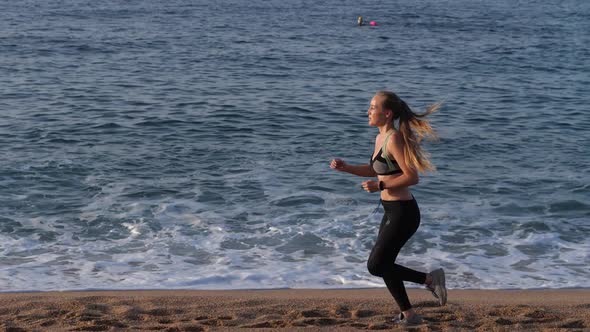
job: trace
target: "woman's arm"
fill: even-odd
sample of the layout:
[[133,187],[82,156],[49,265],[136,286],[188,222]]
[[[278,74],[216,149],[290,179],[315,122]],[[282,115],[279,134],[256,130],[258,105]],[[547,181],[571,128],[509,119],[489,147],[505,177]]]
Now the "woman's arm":
[[369,164],[363,165],[349,165],[340,159],[335,159],[331,161],[330,168],[349,173],[355,175],[365,177],[374,177],[377,175]]

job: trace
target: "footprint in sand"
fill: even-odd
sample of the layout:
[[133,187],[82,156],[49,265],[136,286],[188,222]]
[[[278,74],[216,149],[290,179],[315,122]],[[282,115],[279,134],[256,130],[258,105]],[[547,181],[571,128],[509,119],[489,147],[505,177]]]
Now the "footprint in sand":
[[215,319],[207,319],[205,320],[200,320],[199,323],[203,325],[210,326],[217,326],[219,325],[217,320]]
[[564,328],[571,329],[571,328],[580,329],[586,328],[586,326],[583,321],[579,320],[573,320],[561,325],[560,324],[560,328]]
[[370,330],[383,330],[391,328],[387,325],[385,324],[375,323],[371,323],[373,324],[369,324],[367,328]]
[[111,312],[115,315],[120,316],[128,320],[135,321],[141,320],[141,314],[143,314],[143,311],[137,307],[129,305],[120,305],[122,306],[117,306],[112,308]]
[[437,323],[448,322],[457,321],[458,319],[457,315],[450,311],[440,311],[438,312],[433,312],[429,313],[427,317],[423,318],[426,320],[430,322]]
[[154,308],[156,309],[152,309],[146,312],[146,314],[153,316],[167,316],[171,315],[171,312],[169,310],[161,308]]
[[376,315],[377,314],[375,311],[369,310],[365,310],[359,309],[357,310],[352,310],[351,313],[351,318],[355,319],[371,317]]
[[350,318],[352,317],[352,313],[350,309],[348,307],[344,306],[339,306],[332,308],[329,313],[331,317],[344,318]]
[[148,331],[152,331],[156,330],[161,331],[165,330],[167,327],[168,326],[157,325],[153,325],[151,326],[143,326],[142,329]]
[[109,312],[110,308],[110,306],[109,305],[97,304],[91,303],[93,304],[88,304],[84,306],[85,309],[99,312],[104,313],[105,313]]
[[104,325],[109,327],[122,328],[126,328],[129,326],[117,320],[111,319],[106,319],[104,320],[96,320],[94,323],[98,325]]
[[320,318],[308,318],[297,320],[293,322],[293,325],[300,326],[325,326],[336,325],[341,324],[347,322],[346,320],[340,320],[332,318],[318,317]]
[[181,329],[182,331],[187,332],[201,332],[205,331],[205,328],[201,326],[197,326],[192,325],[188,326],[183,326]]
[[528,324],[533,323],[545,323],[556,322],[560,320],[559,316],[555,314],[542,309],[532,309],[524,311],[521,315],[523,317],[528,318],[522,322]]
[[80,321],[91,321],[100,318],[104,316],[104,313],[100,311],[87,309],[84,309],[82,312],[78,313],[74,313],[73,312],[74,316],[70,318],[76,318]]
[[268,321],[264,322],[261,322],[252,324],[248,324],[239,326],[241,328],[281,328],[286,326],[285,322],[281,321]]
[[48,327],[56,324],[56,321],[54,320],[46,320],[48,321],[44,321],[39,324],[40,326],[44,327]]
[[105,331],[109,330],[109,328],[108,326],[100,325],[95,325],[93,326],[86,326],[73,329],[70,331]]
[[362,329],[368,328],[366,324],[358,323],[351,323],[347,325],[353,327],[357,328]]
[[307,310],[301,311],[301,316],[309,318],[310,317],[326,317],[328,316],[328,312],[324,310],[313,309],[311,310]]
[[6,330],[4,331],[9,332],[25,332],[28,330],[22,329],[24,328],[14,327],[8,327],[4,329]]
[[496,323],[500,325],[510,325],[514,324],[514,322],[510,320],[503,318],[499,318],[495,320]]

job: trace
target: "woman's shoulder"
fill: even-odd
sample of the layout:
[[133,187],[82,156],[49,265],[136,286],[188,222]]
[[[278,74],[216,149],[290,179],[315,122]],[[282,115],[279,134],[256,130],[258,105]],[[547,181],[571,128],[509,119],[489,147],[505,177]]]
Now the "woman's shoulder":
[[402,139],[403,138],[403,134],[397,130],[392,130],[392,131],[389,135],[389,139],[392,141],[397,141]]
[[400,146],[404,144],[403,135],[402,133],[396,130],[392,132],[388,140],[390,143],[387,150],[391,151],[392,150],[394,146]]

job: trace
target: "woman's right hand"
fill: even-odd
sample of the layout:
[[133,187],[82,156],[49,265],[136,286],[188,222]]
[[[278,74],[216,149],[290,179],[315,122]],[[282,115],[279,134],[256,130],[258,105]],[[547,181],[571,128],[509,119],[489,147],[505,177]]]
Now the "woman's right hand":
[[331,161],[330,166],[333,169],[340,171],[344,171],[347,165],[343,160],[336,158]]

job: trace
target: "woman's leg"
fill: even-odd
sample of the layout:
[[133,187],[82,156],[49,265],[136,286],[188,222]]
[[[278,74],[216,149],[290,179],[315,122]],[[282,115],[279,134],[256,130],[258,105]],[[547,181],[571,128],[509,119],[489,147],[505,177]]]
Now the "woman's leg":
[[368,262],[368,268],[370,273],[383,278],[390,292],[403,312],[412,308],[408,298],[403,282],[404,280],[422,284],[425,283],[427,275],[421,272],[410,269],[394,263],[402,247],[416,231],[420,223],[420,216],[418,207],[414,199],[413,201],[383,202],[385,214],[382,220],[378,238],[371,252]]

